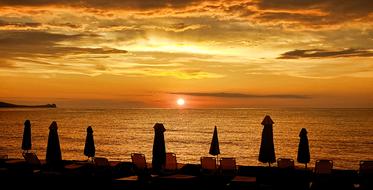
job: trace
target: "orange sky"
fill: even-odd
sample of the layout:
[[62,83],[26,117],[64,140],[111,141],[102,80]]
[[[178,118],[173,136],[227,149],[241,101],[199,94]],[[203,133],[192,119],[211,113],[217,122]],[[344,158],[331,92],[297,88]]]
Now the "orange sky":
[[176,100],[181,97],[185,99],[187,108],[244,107],[373,107],[373,2],[369,0],[318,0],[310,1],[288,0],[211,1],[195,0],[173,0],[123,1],[106,0],[86,1],[57,0],[47,1],[42,0],[22,1],[5,0],[0,2],[0,101],[24,104],[56,103],[60,107],[106,107],[125,108],[152,107],[172,108],[177,107]]

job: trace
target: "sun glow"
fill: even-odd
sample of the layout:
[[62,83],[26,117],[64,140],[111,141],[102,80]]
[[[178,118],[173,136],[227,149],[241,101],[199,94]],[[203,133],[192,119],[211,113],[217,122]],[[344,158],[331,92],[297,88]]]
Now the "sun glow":
[[179,98],[176,102],[179,106],[183,106],[185,104],[185,100],[183,98]]

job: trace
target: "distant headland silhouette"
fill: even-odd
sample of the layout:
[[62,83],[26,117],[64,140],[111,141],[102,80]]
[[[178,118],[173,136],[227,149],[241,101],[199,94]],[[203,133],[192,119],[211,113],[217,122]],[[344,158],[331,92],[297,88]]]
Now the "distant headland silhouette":
[[57,108],[57,105],[55,104],[37,105],[20,105],[3,102],[0,102],[0,108]]

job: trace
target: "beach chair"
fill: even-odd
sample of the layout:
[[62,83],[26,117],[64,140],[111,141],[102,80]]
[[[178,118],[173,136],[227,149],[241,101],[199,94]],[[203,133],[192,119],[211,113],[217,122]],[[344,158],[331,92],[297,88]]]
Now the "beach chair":
[[174,153],[166,153],[166,160],[165,167],[164,169],[169,172],[176,172],[178,168],[176,154]]
[[278,168],[289,168],[293,169],[294,167],[294,161],[293,159],[285,158],[278,158],[277,160],[277,164]]
[[150,182],[152,177],[153,177],[148,169],[146,161],[145,155],[140,153],[132,153],[131,156],[132,164],[132,168],[135,175],[131,172],[130,175],[114,179],[113,181],[113,185],[114,187],[123,188],[123,187],[131,189],[141,189],[143,184],[146,184]]
[[314,171],[316,175],[332,174],[330,173],[332,173],[333,165],[333,161],[331,160],[316,160],[315,169],[315,171]]
[[34,168],[39,168],[41,167],[41,163],[39,159],[35,153],[29,152],[28,153],[24,153],[23,156],[27,164],[28,164]]
[[201,160],[201,170],[202,174],[206,174],[208,175],[212,174],[216,174],[217,170],[216,158],[214,157],[201,157],[200,162]]
[[0,160],[4,160],[8,159],[8,155],[4,154],[0,154]]
[[137,174],[139,180],[148,180],[148,181],[152,179],[153,178],[157,177],[159,175],[153,175],[152,176],[151,171],[148,167],[146,160],[145,155],[140,153],[132,153],[131,155],[131,159],[134,166],[135,173]]
[[359,174],[362,175],[373,175],[373,160],[362,160],[361,162],[360,160]]
[[336,185],[332,175],[333,161],[331,160],[316,160],[314,171],[314,175],[313,180],[311,186],[311,190],[316,189],[314,190],[321,189],[336,189]]
[[97,167],[109,167],[110,165],[108,159],[103,157],[95,157],[93,160],[94,165]]
[[135,171],[136,170],[142,171],[148,169],[147,166],[145,155],[140,153],[132,153],[131,156],[132,163],[133,163],[135,167]]
[[373,160],[362,160],[361,162],[360,160],[359,175],[359,179],[360,189],[373,189]]
[[229,177],[227,178],[222,178],[223,180],[227,180],[229,181],[225,182],[226,184],[234,189],[238,188],[248,188],[255,187],[256,185],[256,177],[249,176],[245,176],[237,175],[237,170],[236,159],[232,157],[228,157],[224,158],[224,157],[220,159],[220,168],[221,174],[225,177]]
[[197,180],[197,176],[191,175],[186,174],[181,171],[179,171],[176,155],[175,153],[166,153],[166,156],[165,171],[163,171],[161,176],[157,176],[154,181],[157,188],[162,189],[174,189],[175,187],[179,187],[176,189],[188,189],[192,188],[195,184]]
[[107,178],[105,179],[111,178],[112,172],[110,164],[108,159],[104,157],[96,157],[93,159],[94,169],[94,175],[97,176],[101,177],[103,179]]
[[225,158],[221,158],[220,161],[220,171],[222,175],[232,175],[232,176],[236,175],[237,169],[236,162],[235,158],[231,157],[227,157]]
[[4,154],[0,154],[0,165],[3,165],[4,164],[7,159],[8,161],[8,155]]

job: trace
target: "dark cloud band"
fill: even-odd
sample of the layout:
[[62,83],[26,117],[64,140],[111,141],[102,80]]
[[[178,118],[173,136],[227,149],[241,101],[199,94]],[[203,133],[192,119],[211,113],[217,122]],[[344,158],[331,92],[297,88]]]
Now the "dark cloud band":
[[251,94],[237,93],[217,92],[172,92],[168,94],[185,95],[190,96],[209,97],[228,98],[268,98],[287,99],[309,99],[310,97],[304,95],[284,94],[279,94],[263,95]]
[[281,55],[278,59],[289,59],[310,58],[317,58],[336,57],[373,57],[373,50],[369,49],[348,49],[336,51],[331,51],[319,49],[310,49],[308,50],[295,50],[286,52],[282,54]]

